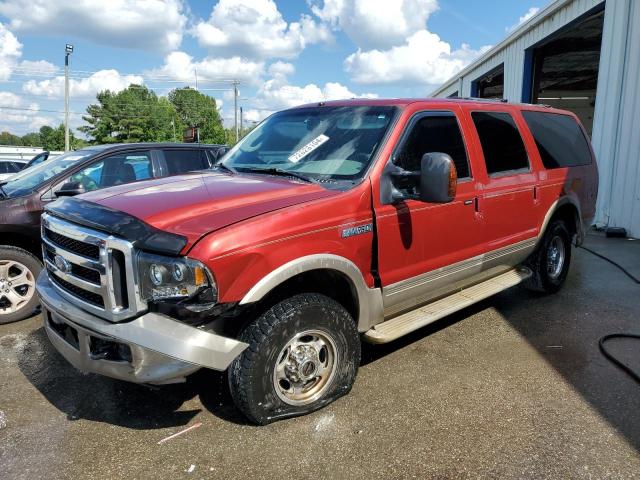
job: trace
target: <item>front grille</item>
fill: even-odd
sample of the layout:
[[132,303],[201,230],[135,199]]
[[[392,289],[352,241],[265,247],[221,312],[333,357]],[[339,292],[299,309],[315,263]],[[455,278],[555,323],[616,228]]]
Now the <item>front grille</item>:
[[[100,274],[97,270],[89,268],[84,267],[80,265],[72,264],[71,267],[71,274],[77,277],[81,278],[99,286],[101,281]],[[44,253],[45,259],[53,264],[55,261],[56,254],[50,250],[45,249]]]
[[99,272],[95,270],[78,265],[72,264],[71,273],[75,276],[81,278],[99,286],[101,281]]
[[49,269],[49,278],[59,286],[68,292],[84,301],[92,304],[101,308],[105,306],[102,296],[89,292],[66,281],[59,277]]
[[49,278],[65,298],[73,304],[76,299],[82,308],[110,321],[118,321],[134,316],[146,308],[146,303],[138,297],[133,262],[134,254],[132,244],[124,240],[62,220],[45,213],[42,217],[43,257]]
[[100,252],[98,246],[76,240],[62,235],[45,228],[44,228],[45,235],[52,243],[64,249],[85,257],[97,260],[100,258]]

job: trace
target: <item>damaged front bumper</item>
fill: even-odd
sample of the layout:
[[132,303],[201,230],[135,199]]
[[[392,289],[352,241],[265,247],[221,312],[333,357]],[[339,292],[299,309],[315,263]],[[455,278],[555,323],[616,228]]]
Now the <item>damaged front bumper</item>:
[[42,304],[45,330],[54,347],[77,369],[136,383],[166,384],[183,381],[186,376],[203,367],[223,371],[248,345],[242,342],[183,324],[167,316],[151,312],[129,321],[114,323],[102,319],[85,311],[63,299],[52,284],[43,270],[37,281],[36,289]]

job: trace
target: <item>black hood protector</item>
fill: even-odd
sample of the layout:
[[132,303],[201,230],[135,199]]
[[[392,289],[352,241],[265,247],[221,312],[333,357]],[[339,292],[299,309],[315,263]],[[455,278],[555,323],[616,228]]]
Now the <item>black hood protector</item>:
[[131,215],[99,204],[72,197],[63,197],[45,206],[45,212],[65,220],[126,239],[139,249],[147,251],[176,256],[180,253],[187,243],[187,238],[181,235],[162,231]]

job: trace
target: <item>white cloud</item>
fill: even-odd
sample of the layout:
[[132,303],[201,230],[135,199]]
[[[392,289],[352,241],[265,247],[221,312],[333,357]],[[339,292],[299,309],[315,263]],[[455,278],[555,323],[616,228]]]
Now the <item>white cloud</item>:
[[49,62],[43,60],[35,61],[19,61],[22,55],[22,45],[14,34],[4,25],[0,22],[0,81],[7,81],[13,74],[28,75],[46,75],[54,72],[59,69]]
[[[193,86],[195,82],[196,74],[200,85],[209,85],[213,81],[223,79],[236,79],[244,83],[255,85],[259,84],[264,73],[264,62],[257,62],[244,59],[238,56],[227,58],[218,58],[210,57],[194,62],[193,57],[184,52],[176,51],[167,55],[163,66],[148,73],[150,77],[159,80],[164,78],[183,81]],[[225,86],[218,84],[221,88]]]
[[22,45],[11,31],[8,30],[6,26],[0,23],[0,81],[8,80],[14,67],[21,54]]
[[255,123],[260,121],[266,117],[264,109],[263,111],[255,109],[247,109],[243,111],[243,121],[246,123]]
[[302,86],[291,85],[284,74],[278,74],[273,77],[262,84],[258,90],[255,100],[255,106],[265,115],[271,112],[307,103],[322,101],[356,98],[374,98],[378,96],[370,93],[360,94],[356,94],[340,83],[332,82],[325,83],[323,87],[312,83]]
[[278,61],[270,65],[268,71],[271,76],[279,76],[277,75],[287,76],[291,75],[295,73],[295,66],[290,63]]
[[509,33],[514,31],[521,25],[526,22],[534,16],[540,11],[540,7],[531,7],[524,15],[520,17],[517,23],[509,27],[506,27],[505,30]]
[[362,49],[384,49],[403,44],[406,38],[425,28],[428,17],[439,8],[437,0],[399,0],[395,1],[383,0],[311,0],[312,12],[321,19],[342,30]]
[[41,114],[37,103],[28,103],[20,96],[12,92],[0,91],[0,109],[0,130],[5,131],[9,131],[15,134],[23,134],[28,132],[37,130],[44,125],[51,125],[55,124],[54,120]]
[[49,75],[54,73],[60,70],[60,68],[47,61],[43,60],[33,61],[25,60],[20,62],[20,63],[15,70],[25,74],[44,75]]
[[63,1],[39,0],[5,0],[0,5],[0,14],[10,19],[10,26],[13,31],[37,34],[67,35],[71,32],[74,36],[101,44],[126,48],[167,51],[175,50],[180,46],[187,19],[184,13],[185,9],[182,0],[111,0],[107,1],[85,0]]
[[[116,92],[123,90],[132,83],[139,84],[143,84],[143,78],[138,75],[122,75],[116,70],[110,69],[96,72],[86,78],[78,79],[70,79],[69,89],[71,98],[78,97],[93,97],[99,92],[105,90],[110,90]],[[64,76],[56,76],[56,77],[39,81],[33,80],[29,80],[23,84],[23,91],[32,95],[44,96],[48,98],[61,98],[64,94]]]
[[257,59],[280,58],[295,58],[308,44],[331,40],[332,36],[328,28],[322,24],[316,23],[309,15],[301,15],[299,22],[286,23],[274,0],[221,0],[214,6],[209,20],[198,22],[192,32],[202,46],[208,48],[214,53],[224,56],[236,55]]
[[426,30],[420,30],[408,38],[404,45],[392,47],[386,50],[375,49],[366,51],[360,49],[346,58],[344,65],[352,80],[357,83],[368,84],[392,84],[435,85],[445,81],[463,68],[478,56],[487,51],[491,47],[485,46],[478,50],[471,49],[469,45],[463,44],[460,49],[452,50],[449,44],[441,40],[439,36]]

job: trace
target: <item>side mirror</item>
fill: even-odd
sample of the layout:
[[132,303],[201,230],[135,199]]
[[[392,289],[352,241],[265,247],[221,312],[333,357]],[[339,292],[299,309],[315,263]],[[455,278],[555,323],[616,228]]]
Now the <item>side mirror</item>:
[[423,154],[421,161],[419,200],[430,203],[448,203],[454,200],[456,194],[457,184],[457,174],[454,162],[448,154],[437,152]]
[[58,197],[65,197],[78,195],[86,192],[84,185],[80,182],[68,182],[63,184],[59,190],[54,193]]

